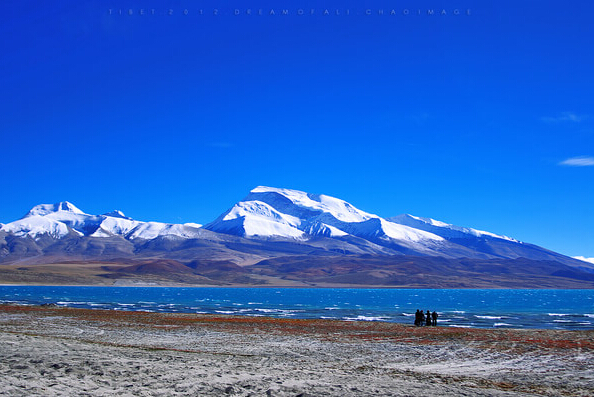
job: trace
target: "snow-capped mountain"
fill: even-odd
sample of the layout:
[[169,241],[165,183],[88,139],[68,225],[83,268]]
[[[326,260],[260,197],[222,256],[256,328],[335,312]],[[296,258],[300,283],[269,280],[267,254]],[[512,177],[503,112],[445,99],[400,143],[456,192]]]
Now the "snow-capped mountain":
[[37,257],[47,255],[112,258],[145,256],[176,259],[193,260],[198,258],[223,259],[245,264],[268,258],[295,255],[318,256],[349,255],[401,255],[480,259],[485,260],[504,258],[554,261],[578,268],[594,269],[593,265],[508,237],[474,229],[456,226],[431,219],[407,215],[401,215],[387,219],[361,210],[341,199],[319,194],[312,194],[296,190],[259,186],[215,220],[203,227],[197,223],[175,224],[139,221],[125,216],[120,210],[98,215],[87,214],[69,202],[36,205],[21,219],[0,226],[0,261],[13,261],[25,257]]
[[0,230],[18,237],[28,236],[34,238],[38,238],[43,235],[47,235],[53,238],[58,239],[71,235],[101,238],[119,236],[129,239],[139,239],[150,240],[160,236],[175,236],[185,238],[193,238],[199,235],[198,229],[202,225],[192,224],[185,225],[137,221],[125,216],[121,211],[115,211],[101,215],[94,215],[86,214],[71,203],[66,201],[54,204],[43,204],[33,207],[24,217],[19,220],[3,225]]
[[508,237],[409,215],[402,215],[388,219],[360,210],[341,199],[294,190],[259,186],[211,223],[203,227],[195,223],[177,224],[137,221],[117,211],[96,215],[88,214],[68,202],[35,206],[21,219],[0,226],[0,283],[89,284],[106,285],[141,282],[190,285],[207,285],[381,286],[423,288],[594,288],[594,264],[572,258]]
[[312,194],[295,190],[259,186],[252,190],[246,198],[239,202],[213,222],[205,226],[207,230],[252,238],[289,238],[305,240],[315,237],[324,237],[339,238],[347,236],[354,236],[382,246],[392,247],[404,252],[412,250],[418,253],[435,254],[441,249],[444,238],[430,232],[391,222],[376,215],[362,211],[343,200],[324,195]]
[[428,218],[423,218],[405,214],[386,219],[358,209],[344,200],[324,195],[308,193],[296,190],[259,186],[254,189],[243,199],[214,221],[203,227],[209,230],[254,239],[292,239],[298,241],[309,241],[323,237],[341,240],[356,238],[378,246],[392,254],[439,256],[453,258],[525,258],[537,260],[553,260],[576,265],[576,260],[528,243],[524,243],[509,237],[475,229],[456,226]]

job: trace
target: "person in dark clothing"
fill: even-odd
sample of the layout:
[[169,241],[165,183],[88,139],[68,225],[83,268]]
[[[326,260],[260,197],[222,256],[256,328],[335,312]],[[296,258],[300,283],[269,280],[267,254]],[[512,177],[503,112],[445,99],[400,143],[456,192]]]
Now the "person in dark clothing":
[[431,326],[432,322],[431,321],[431,313],[428,309],[426,312],[426,324],[427,326]]
[[419,326],[420,320],[420,313],[419,309],[417,309],[415,315],[415,320],[414,324],[415,326]]
[[433,311],[432,314],[432,325],[435,326],[437,325],[437,319],[438,315],[436,311]]

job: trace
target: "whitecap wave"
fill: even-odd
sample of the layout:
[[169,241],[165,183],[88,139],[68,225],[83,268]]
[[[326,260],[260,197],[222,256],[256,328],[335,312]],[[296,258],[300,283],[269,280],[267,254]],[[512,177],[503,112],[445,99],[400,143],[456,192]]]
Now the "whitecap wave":
[[385,317],[368,316],[360,315],[356,317],[344,317],[343,320],[350,321],[384,321],[388,319]]
[[500,322],[502,323],[494,323],[494,327],[507,326],[514,326],[511,324],[506,323]]
[[256,308],[252,310],[266,313],[276,313],[283,312],[283,310],[279,309],[274,309],[260,308]]
[[55,303],[59,305],[83,305],[88,304],[88,302],[84,302],[68,301],[59,301]]

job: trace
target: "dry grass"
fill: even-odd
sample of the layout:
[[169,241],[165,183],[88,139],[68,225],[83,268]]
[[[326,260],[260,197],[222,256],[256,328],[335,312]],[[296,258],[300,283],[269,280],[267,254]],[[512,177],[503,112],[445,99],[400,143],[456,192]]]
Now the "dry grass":
[[112,327],[130,327],[170,329],[194,327],[211,329],[226,332],[246,334],[247,333],[286,335],[299,335],[337,341],[343,340],[386,341],[423,345],[461,343],[483,348],[501,351],[513,351],[517,353],[534,351],[567,353],[573,350],[594,351],[594,331],[539,330],[458,328],[450,327],[417,327],[393,323],[307,319],[285,319],[264,317],[169,313],[158,313],[52,307],[9,305],[0,305],[0,313],[37,313],[38,315],[68,317],[82,321],[105,323]]

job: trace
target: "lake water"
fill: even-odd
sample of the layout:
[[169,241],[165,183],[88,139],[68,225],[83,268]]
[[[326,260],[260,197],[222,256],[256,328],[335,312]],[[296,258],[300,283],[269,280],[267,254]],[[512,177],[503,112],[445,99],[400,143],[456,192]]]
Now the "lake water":
[[83,308],[159,312],[205,313],[288,318],[311,318],[344,320],[383,321],[413,324],[416,309],[435,311],[439,312],[438,325],[455,327],[506,328],[594,329],[594,290],[550,290],[418,289],[353,289],[333,288],[315,289],[293,288],[210,288],[126,287],[22,286],[0,286],[0,303],[36,304],[53,303],[61,306]]

